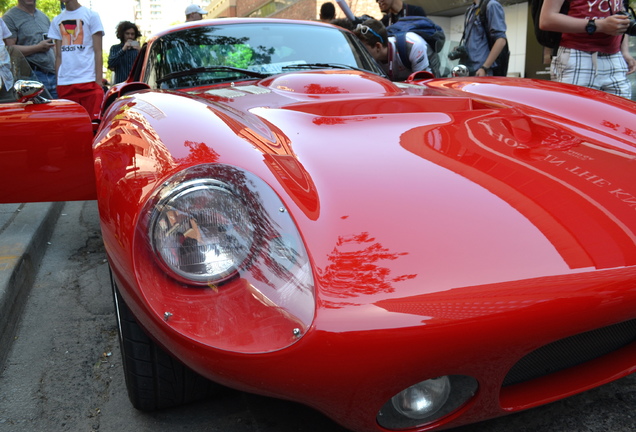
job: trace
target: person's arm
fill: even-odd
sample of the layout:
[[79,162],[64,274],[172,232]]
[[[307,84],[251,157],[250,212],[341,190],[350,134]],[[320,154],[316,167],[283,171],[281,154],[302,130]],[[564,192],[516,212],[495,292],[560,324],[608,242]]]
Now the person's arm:
[[407,46],[410,47],[408,54],[411,65],[411,72],[426,71],[430,71],[428,56],[428,45],[426,41],[418,35],[414,33],[408,33],[411,40],[407,42]]
[[486,59],[481,67],[476,71],[475,76],[488,76],[487,70],[491,68],[494,63],[499,55],[507,44],[507,40],[504,38],[498,38],[493,45]]
[[110,49],[108,59],[108,65],[109,69],[113,70],[120,64],[125,52],[124,52],[121,45],[113,45]]
[[26,57],[33,54],[42,52],[46,52],[54,47],[56,45],[49,39],[40,41],[40,42],[34,45],[17,45],[16,43],[17,39],[13,38],[6,38],[5,42],[7,46],[14,46],[19,51]]
[[629,36],[626,34],[622,41],[621,46],[621,51],[624,58],[627,64],[628,70],[627,74],[630,74],[636,72],[636,60],[631,55],[629,51]]
[[55,66],[56,74],[59,79],[59,71],[62,61],[61,55],[61,51],[62,41],[60,40],[55,40]]
[[139,44],[133,45],[134,42],[138,42],[135,40],[127,40],[123,45],[121,44],[111,46],[108,58],[108,65],[109,69],[113,70],[122,62],[125,57],[126,51],[131,50],[135,50],[139,52],[140,48]]
[[102,41],[103,37],[101,31],[92,35],[93,43],[93,47],[95,58],[95,81],[98,85],[102,86],[103,76],[103,64]]
[[[540,17],[540,23],[539,25],[542,30],[559,32],[564,33],[586,33],[585,27],[588,23],[588,19],[582,18],[577,18],[564,14],[560,13],[564,0],[545,0],[542,7]],[[622,15],[613,15],[608,17],[595,19],[596,31],[611,35],[620,35],[625,33],[629,24],[629,17]]]

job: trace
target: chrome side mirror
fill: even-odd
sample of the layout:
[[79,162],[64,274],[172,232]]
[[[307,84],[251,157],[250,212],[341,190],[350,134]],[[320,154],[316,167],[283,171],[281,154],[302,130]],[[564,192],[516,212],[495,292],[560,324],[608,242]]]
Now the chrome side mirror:
[[452,69],[452,76],[455,77],[464,77],[469,76],[469,72],[468,68],[464,65],[463,64],[459,64]]
[[31,101],[35,104],[49,103],[52,101],[40,95],[43,93],[45,88],[43,84],[37,81],[23,80],[18,80],[14,85],[14,89],[19,103],[23,103]]

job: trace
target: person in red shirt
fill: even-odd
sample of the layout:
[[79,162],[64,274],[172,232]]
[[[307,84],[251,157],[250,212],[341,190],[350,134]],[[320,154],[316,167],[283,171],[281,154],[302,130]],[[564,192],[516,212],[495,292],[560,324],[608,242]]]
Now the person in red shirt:
[[604,91],[631,99],[631,86],[626,76],[636,71],[636,61],[629,53],[628,37],[625,33],[631,20],[627,16],[620,13],[624,11],[623,0],[614,0],[590,2],[586,0],[570,0],[568,14],[559,13],[565,0],[545,0],[540,14],[540,29],[563,33],[556,56],[553,57],[551,67],[551,80],[579,85]]

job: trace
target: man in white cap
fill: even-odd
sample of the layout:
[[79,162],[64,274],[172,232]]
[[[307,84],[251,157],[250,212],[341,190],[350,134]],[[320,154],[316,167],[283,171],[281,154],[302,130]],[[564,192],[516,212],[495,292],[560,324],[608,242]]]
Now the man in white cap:
[[207,11],[206,11],[199,6],[194,4],[189,4],[191,5],[188,5],[185,11],[186,18],[186,22],[202,20],[203,19],[203,15],[207,15]]

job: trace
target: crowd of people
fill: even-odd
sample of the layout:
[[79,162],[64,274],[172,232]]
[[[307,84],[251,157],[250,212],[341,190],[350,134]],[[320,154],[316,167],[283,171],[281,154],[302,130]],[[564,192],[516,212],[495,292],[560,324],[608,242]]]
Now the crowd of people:
[[[24,57],[32,70],[34,79],[43,83],[50,97],[68,99],[76,102],[84,107],[92,118],[97,118],[104,92],[110,84],[103,75],[103,49],[102,44],[104,30],[101,19],[98,13],[80,4],[79,0],[61,0],[62,12],[51,20],[40,10],[36,8],[36,0],[17,0],[17,4],[6,12],[0,19],[0,82],[4,91],[8,91],[13,83],[10,54],[7,47],[18,50]],[[136,24],[129,21],[121,21],[116,28],[116,35],[120,43],[110,47],[107,63],[108,69],[112,71],[112,85],[126,80],[140,50],[140,32]],[[207,12],[198,6],[191,3],[185,10],[185,22],[201,20]]]
[[[540,29],[562,33],[559,45],[551,58],[550,72],[552,81],[574,84],[604,91],[627,98],[632,97],[628,75],[636,72],[636,61],[629,52],[629,34],[636,31],[634,17],[630,17],[624,0],[609,0],[605,2],[589,2],[585,0],[544,0],[540,17]],[[431,71],[425,53],[433,48],[414,32],[407,33],[407,49],[409,62],[397,55],[396,40],[387,30],[403,17],[427,16],[423,8],[397,0],[376,0],[382,15],[381,20],[370,18],[354,24],[348,18],[334,18],[331,23],[353,30],[366,48],[393,80],[402,80],[412,72]],[[492,76],[499,70],[506,70],[509,56],[506,24],[504,10],[499,0],[474,0],[465,12],[462,38],[458,49],[452,53],[466,71],[470,76]],[[562,8],[565,1],[570,7],[565,13]],[[503,55],[507,50],[508,56]]]
[[[427,13],[422,7],[407,3],[402,0],[376,0],[382,17],[380,20],[365,15],[354,24],[347,19],[337,18],[330,22],[336,25],[340,25],[353,31],[376,61],[383,67],[389,78],[395,81],[405,80],[411,73],[424,71],[435,74],[429,62],[431,51],[436,49],[415,31],[406,32],[406,55],[400,55],[398,47],[398,38],[392,34],[391,29],[401,19],[408,17],[427,17]],[[470,75],[481,76],[493,75],[500,55],[507,44],[506,25],[503,7],[497,0],[474,0],[472,5],[466,11],[464,19],[464,32],[460,44],[463,48],[463,55],[460,61],[467,69]],[[485,10],[481,11],[480,4],[486,4]],[[332,3],[327,1],[322,7]]]
[[[43,83],[50,96],[73,100],[84,106],[92,117],[97,118],[104,89],[102,42],[104,29],[98,13],[80,4],[78,0],[61,0],[62,12],[51,20],[36,7],[36,0],[17,0],[17,5],[8,10],[0,19],[0,79],[5,89],[12,84],[8,46],[16,49],[26,58],[36,79]],[[583,0],[568,0],[569,10],[563,14],[562,6],[565,0],[545,0],[540,17],[541,29],[562,33],[561,41],[551,60],[551,78],[556,81],[576,84],[631,98],[631,87],[627,75],[636,71],[636,61],[629,52],[627,29],[633,21],[626,14],[623,0],[590,3]],[[349,19],[337,18],[335,5],[329,1],[321,4],[319,20],[351,29],[392,80],[403,80],[416,71],[434,74],[429,59],[434,47],[415,31],[405,32],[405,54],[391,28],[401,19],[408,17],[427,17],[422,7],[406,3],[402,0],[377,0],[381,19],[365,16],[353,22]],[[458,50],[454,53],[469,75],[480,76],[496,75],[504,59],[502,55],[508,48],[504,10],[499,0],[474,0],[464,15],[463,33]],[[120,43],[110,47],[107,65],[112,72],[112,84],[120,83],[126,79],[140,50],[140,31],[134,23],[122,20],[117,27],[116,34]],[[185,10],[185,22],[201,20],[208,12],[192,3]]]

